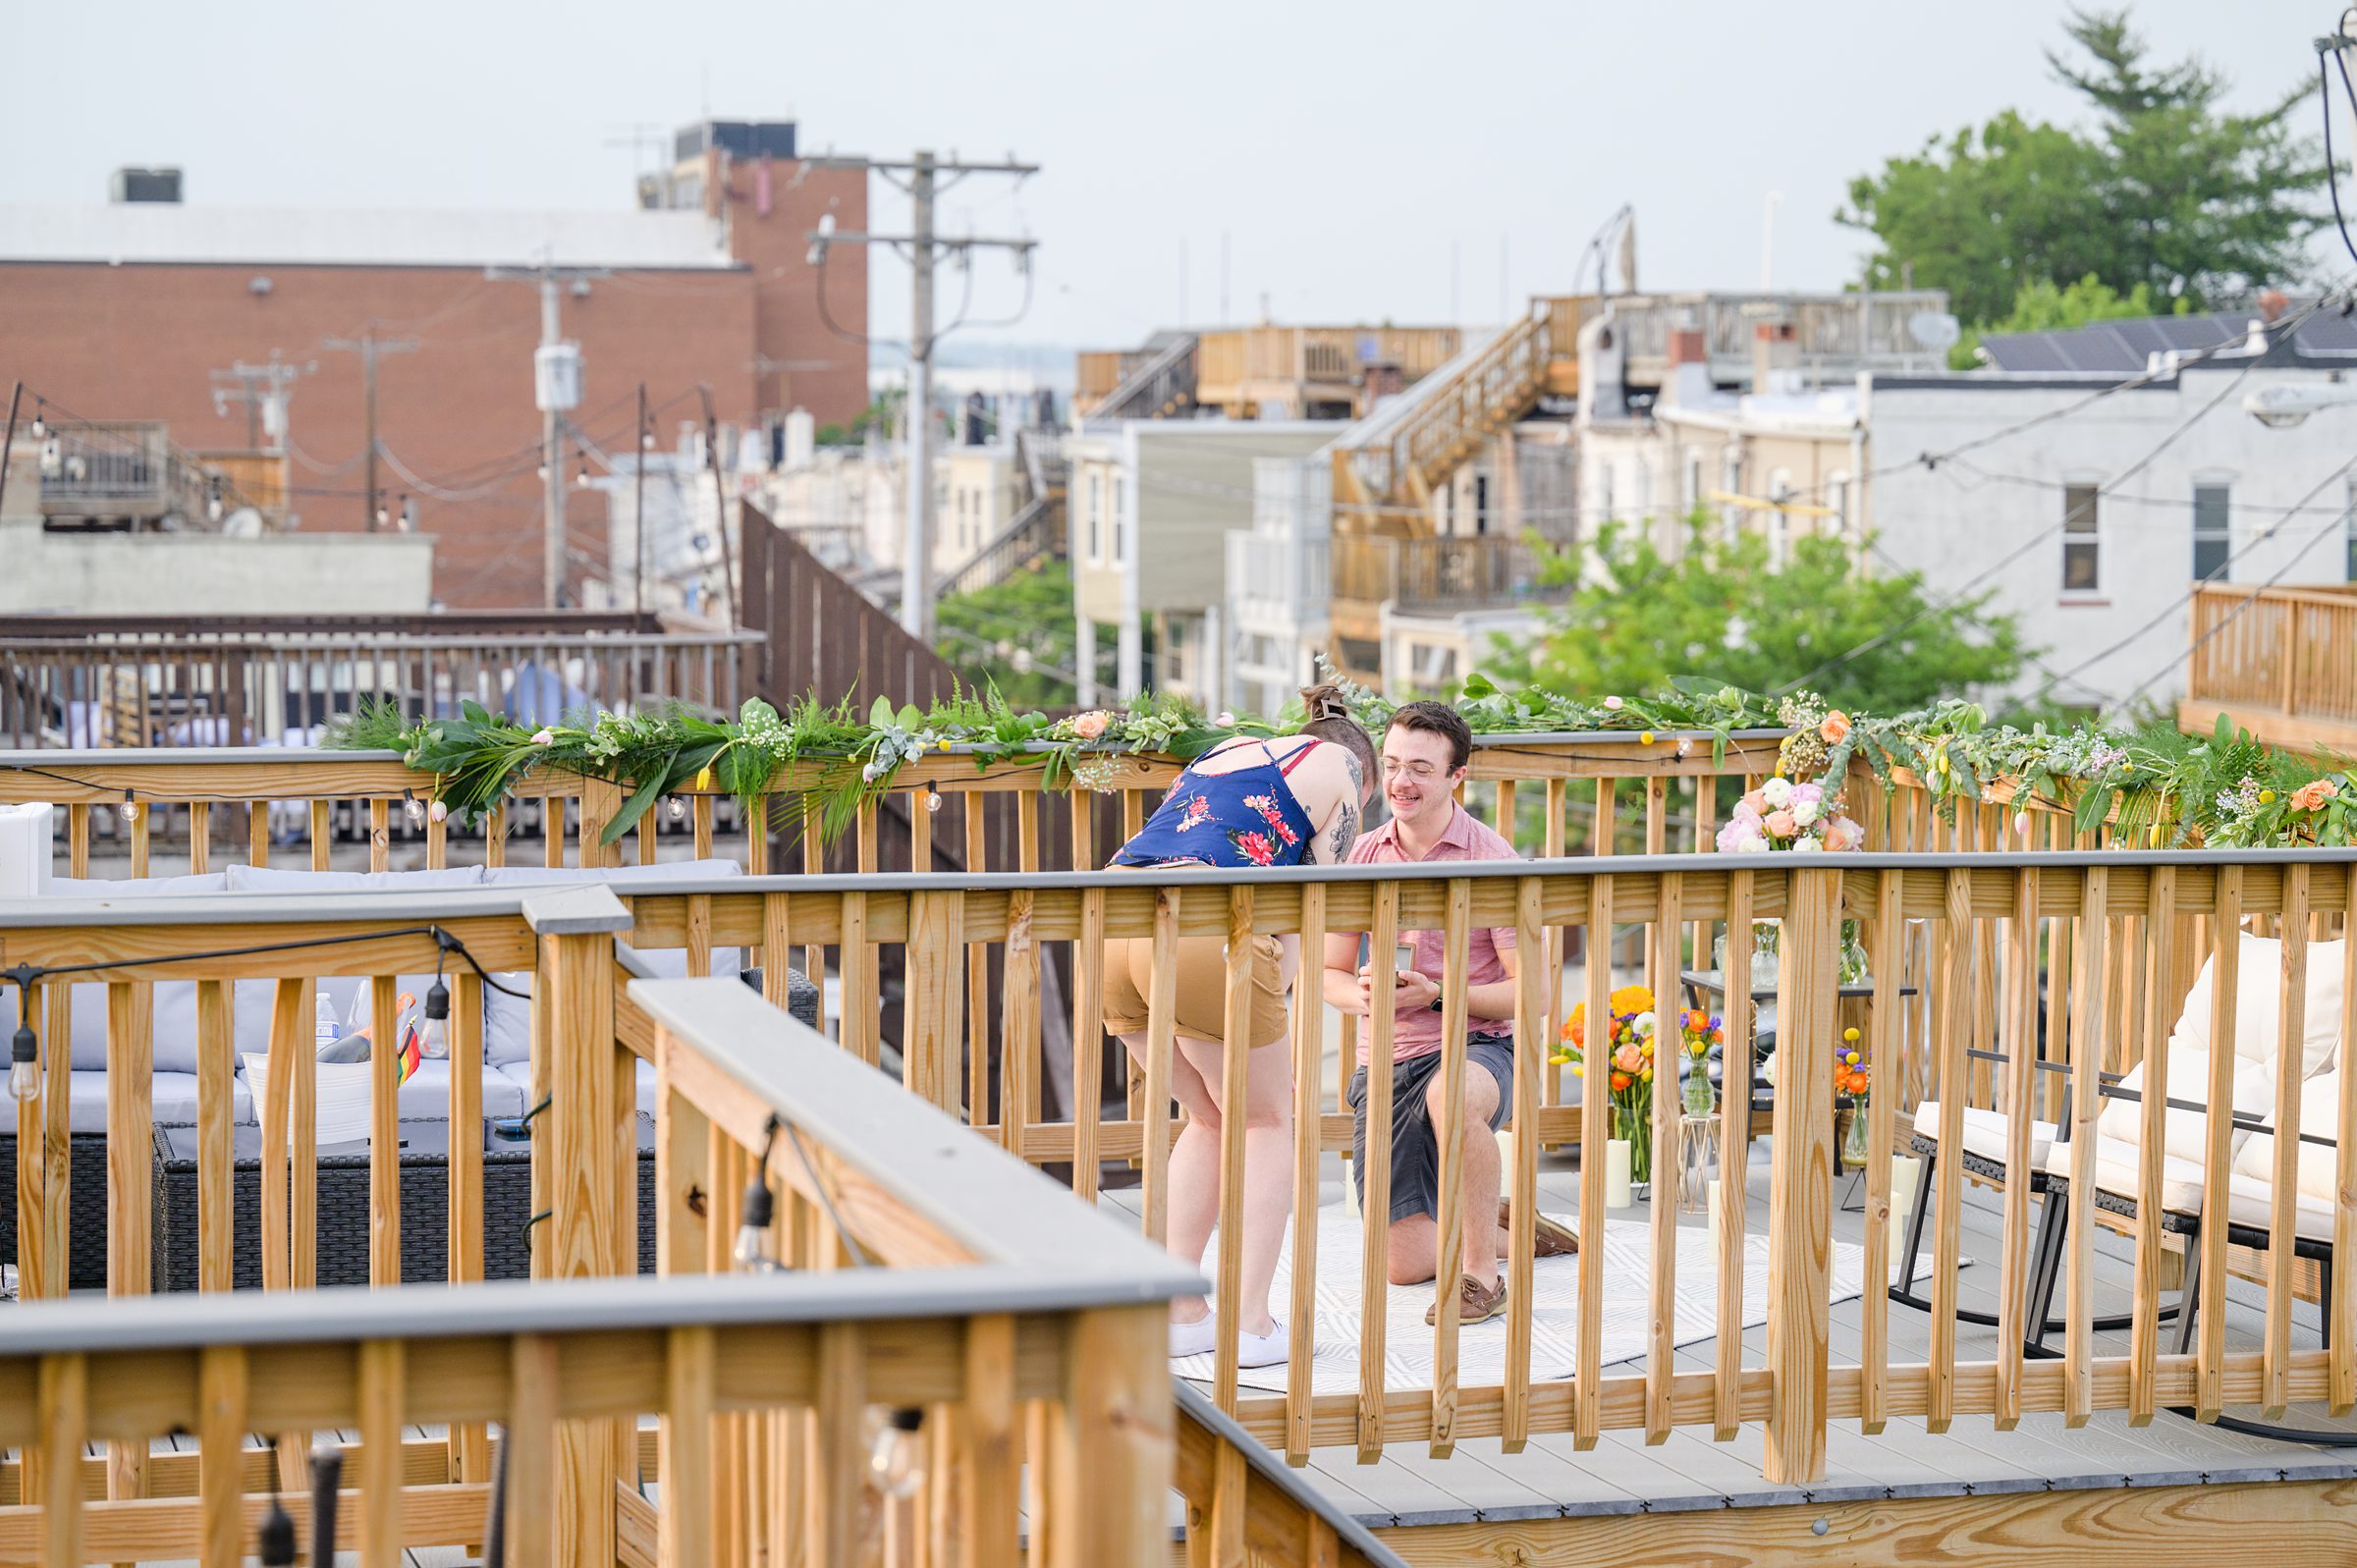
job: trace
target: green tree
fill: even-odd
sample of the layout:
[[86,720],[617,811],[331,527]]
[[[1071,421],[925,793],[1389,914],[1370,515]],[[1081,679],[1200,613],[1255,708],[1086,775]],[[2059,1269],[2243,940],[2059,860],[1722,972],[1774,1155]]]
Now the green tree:
[[1881,243],[1866,265],[1869,288],[1894,288],[1909,274],[1918,286],[1946,289],[1959,317],[1983,324],[2003,318],[2029,285],[2096,278],[2124,297],[2144,285],[2155,298],[2183,298],[2194,309],[2262,284],[2297,281],[2308,269],[2302,243],[2321,220],[2300,200],[2324,182],[2322,159],[2288,117],[2310,97],[2305,81],[2257,114],[2225,112],[2226,78],[2196,58],[2159,69],[2147,64],[2148,46],[2121,12],[2073,11],[2063,27],[2076,54],[2046,53],[2050,69],[2096,111],[2087,134],[2028,122],[2007,109],[1979,129],[1930,140],[1918,155],[1889,159],[1878,174],[1857,177],[1836,221],[1873,233]]
[[[1682,551],[1673,561],[1640,528],[1613,522],[1602,528],[1591,553],[1569,547],[1545,563],[1542,581],[1570,588],[1570,598],[1540,636],[1523,646],[1502,645],[1489,673],[1502,687],[1527,683],[1591,695],[1646,692],[1687,675],[1768,693],[1800,678],[1837,707],[1892,714],[2013,679],[2026,652],[2011,618],[1988,611],[1988,593],[1951,605],[1935,604],[1917,573],[1866,577],[1856,571],[1849,545],[1812,535],[1795,541],[1781,569],[1772,569],[1767,542],[1748,530],[1730,539],[1699,517],[1688,522]],[[1879,637],[1885,639],[1817,674],[1829,662]]]
[[1016,707],[1065,708],[1075,702],[1077,628],[1069,565],[1059,560],[973,592],[947,597],[936,606],[937,647],[977,689],[992,682]]
[[[2027,283],[2017,294],[2010,313],[2005,318],[1967,331],[1949,352],[1950,367],[1961,371],[1975,367],[1981,336],[2066,330],[2103,320],[2149,317],[2157,313],[2149,285],[2140,283],[2124,297],[2090,273],[2062,288],[2044,278]],[[2181,297],[2175,302],[2174,313],[2185,313],[2189,302]]]

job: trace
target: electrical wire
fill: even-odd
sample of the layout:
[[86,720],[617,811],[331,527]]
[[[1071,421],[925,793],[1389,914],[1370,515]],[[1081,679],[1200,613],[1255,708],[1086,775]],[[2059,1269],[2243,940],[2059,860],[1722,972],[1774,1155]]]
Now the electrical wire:
[[2327,63],[2329,57],[2337,65],[2353,109],[2357,109],[2357,85],[2352,85],[2346,64],[2337,49],[2326,46],[2340,39],[2319,40],[2320,98],[2323,109],[2323,147],[2328,189],[2336,230],[2353,260],[2357,260],[2357,239],[2352,238],[2342,209],[2337,187],[2337,171],[2332,149],[2332,123],[2334,108],[2330,90],[2330,78]]
[[[2285,519],[2278,517],[2275,525],[2250,539],[2234,552],[2210,574],[2123,638],[2082,661],[2056,678],[2069,679],[2091,666],[2122,650],[2174,615],[2188,604],[2208,585],[2224,580],[2223,574],[2231,565],[2262,545],[2274,540]],[[2318,481],[2301,499],[2299,505],[2305,505],[2333,482],[2357,470],[2357,457],[2353,457]],[[2261,586],[2272,586],[2319,541],[2332,531],[2333,523],[2329,523],[2317,530],[2306,546],[2296,553]],[[2189,649],[2122,699],[2123,704],[2141,692],[2163,674],[2191,654]],[[2053,687],[2051,680],[2049,686],[2041,689],[2040,697]]]
[[461,941],[438,925],[427,924],[219,949],[61,965],[14,965],[0,970],[0,974],[22,987],[55,976],[105,972],[128,968],[144,968],[360,944],[410,936],[432,936],[441,951],[458,953],[486,985],[506,995],[524,1000],[531,994],[502,983],[480,964]]

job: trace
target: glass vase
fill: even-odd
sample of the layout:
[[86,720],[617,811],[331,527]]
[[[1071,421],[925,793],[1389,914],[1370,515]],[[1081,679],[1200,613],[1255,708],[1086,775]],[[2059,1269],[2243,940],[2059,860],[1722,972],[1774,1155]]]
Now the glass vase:
[[1641,1200],[1649,1194],[1652,1174],[1653,1131],[1649,1108],[1644,1106],[1628,1106],[1616,1102],[1611,1108],[1611,1137],[1628,1143],[1630,1165],[1629,1174],[1632,1194]]
[[1680,1129],[1677,1202],[1681,1213],[1703,1213],[1707,1211],[1708,1188],[1718,1169],[1719,1120],[1705,1063],[1699,1060],[1691,1063],[1682,1099],[1684,1114]]
[[1863,1169],[1870,1155],[1868,1114],[1869,1101],[1866,1095],[1854,1097],[1847,1129],[1840,1151],[1841,1163],[1849,1169]]

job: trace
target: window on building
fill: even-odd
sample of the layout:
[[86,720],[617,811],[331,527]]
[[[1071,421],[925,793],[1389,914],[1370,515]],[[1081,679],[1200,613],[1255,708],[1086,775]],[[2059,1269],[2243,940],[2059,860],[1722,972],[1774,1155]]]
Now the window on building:
[[1490,525],[1490,480],[1487,474],[1476,474],[1473,479],[1473,513],[1474,532],[1478,535],[1488,533]]
[[1792,495],[1791,477],[1788,469],[1779,468],[1771,472],[1767,498],[1772,504],[1767,514],[1771,568],[1780,570],[1786,565],[1790,527],[1790,514],[1784,509]]
[[1682,505],[1686,514],[1691,515],[1703,507],[1704,485],[1703,473],[1704,465],[1703,456],[1699,451],[1691,450],[1685,454],[1685,472]]
[[[1740,496],[1743,492],[1742,478],[1743,468],[1742,449],[1739,442],[1731,441],[1723,448],[1723,491],[1729,496]],[[1732,500],[1723,504],[1722,525],[1727,540],[1732,543],[1742,525],[1740,506]]]
[[2061,587],[2064,593],[2094,593],[2101,588],[2100,568],[2099,486],[2091,482],[2065,484],[2063,496],[2063,550]]
[[2357,583],[2357,476],[2351,476],[2345,483],[2344,504],[2345,580]]
[[2193,576],[2199,582],[2226,576],[2232,551],[2230,526],[2231,491],[2229,484],[2197,482],[2194,493],[2193,545]]
[[1600,465],[1598,503],[1599,520],[1608,522],[1614,519],[1616,512],[1616,477],[1617,465],[1609,461]]
[[1102,530],[1102,474],[1092,472],[1089,476],[1087,491],[1087,560],[1091,566],[1103,565]]
[[1838,471],[1829,477],[1825,489],[1824,504],[1830,514],[1820,518],[1818,532],[1836,537],[1848,537],[1852,532],[1850,510],[1850,482],[1847,473]]
[[1125,476],[1116,474],[1112,488],[1113,524],[1112,530],[1114,565],[1128,565],[1131,560],[1125,505]]

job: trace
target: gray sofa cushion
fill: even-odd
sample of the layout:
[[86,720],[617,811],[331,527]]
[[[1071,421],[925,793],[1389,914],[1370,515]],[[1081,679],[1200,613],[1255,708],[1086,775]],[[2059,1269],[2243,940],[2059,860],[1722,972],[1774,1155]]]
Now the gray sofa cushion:
[[[197,1121],[197,1078],[192,1072],[158,1071],[153,1076],[150,1119],[158,1124],[192,1126]],[[104,1071],[71,1071],[69,1124],[72,1133],[104,1133],[107,1129],[108,1075]],[[243,1077],[233,1083],[233,1124],[255,1125],[254,1108]]]

